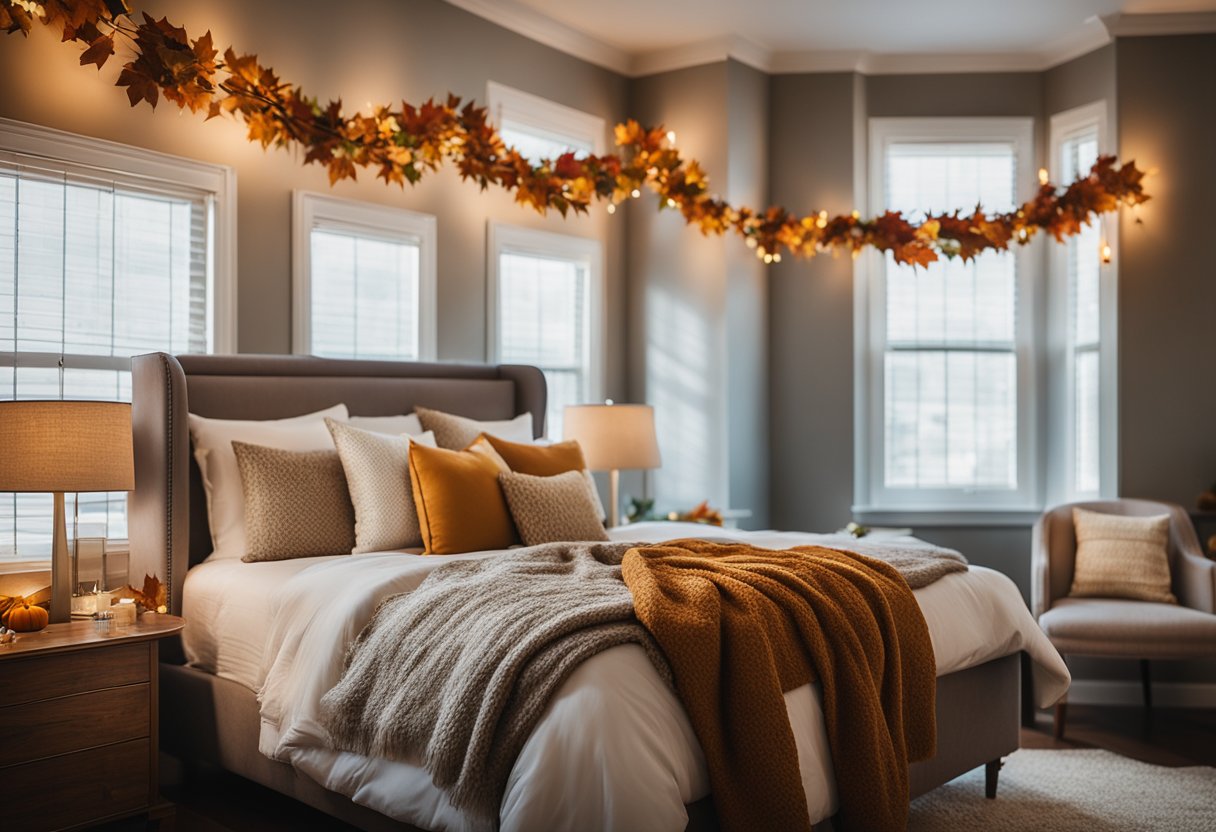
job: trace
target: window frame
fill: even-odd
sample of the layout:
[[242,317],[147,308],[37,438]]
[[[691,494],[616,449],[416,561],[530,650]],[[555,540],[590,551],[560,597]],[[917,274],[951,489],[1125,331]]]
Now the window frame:
[[[586,260],[588,268],[588,284],[586,294],[588,300],[586,385],[589,402],[602,401],[604,396],[604,358],[606,350],[606,295],[603,246],[598,239],[534,229],[491,220],[487,226],[487,284],[486,355],[489,363],[502,363],[501,348],[498,337],[500,308],[499,279],[499,256],[505,252],[515,252],[536,257],[567,260]],[[558,442],[561,437],[549,437]]]
[[[151,183],[164,182],[213,193],[212,235],[208,281],[208,326],[209,352],[216,354],[236,353],[237,349],[236,275],[237,271],[237,182],[235,169],[230,166],[212,163],[0,117],[0,149],[43,158],[49,162],[78,166],[129,180],[146,179]],[[84,368],[125,369],[117,366],[101,366],[92,359],[103,358],[91,355],[89,363],[72,365]],[[45,366],[22,359],[23,366]],[[21,355],[45,357],[46,353],[24,353]],[[44,365],[58,367],[58,354],[54,354],[54,363]]]
[[[11,119],[0,116],[0,150],[44,160],[48,165],[90,174],[113,176],[117,182],[136,185],[145,180],[150,191],[163,191],[178,187],[210,194],[210,204],[207,281],[207,324],[208,353],[217,354],[236,353],[237,345],[236,271],[237,267],[237,180],[235,168]],[[47,369],[65,369],[130,371],[130,359],[120,356],[0,351],[0,366]],[[51,560],[47,557],[19,557],[0,560],[0,575],[44,569]],[[125,539],[109,538],[106,551],[120,557],[125,551]]]
[[341,198],[329,194],[296,189],[293,193],[292,229],[292,350],[294,354],[312,355],[311,293],[311,233],[317,220],[323,221],[327,226],[374,236],[417,241],[419,248],[419,361],[434,361],[437,356],[437,218],[433,215],[385,205]]
[[[1042,504],[1042,457],[1039,446],[1039,412],[1038,367],[1041,353],[1035,336],[1040,332],[1041,254],[1035,241],[1025,246],[1014,246],[1016,304],[1014,352],[1017,363],[1017,460],[1018,486],[1016,490],[955,488],[941,489],[893,489],[885,487],[885,392],[886,306],[885,253],[867,250],[859,259],[855,277],[855,342],[858,392],[855,398],[855,478],[853,516],[867,522],[912,523],[923,525],[982,525],[1024,521],[1037,516]],[[881,214],[886,204],[886,152],[889,145],[903,143],[973,143],[998,142],[1012,144],[1015,157],[1015,203],[1030,199],[1036,187],[1035,121],[1028,117],[936,118],[873,118],[868,123],[867,195],[870,214]],[[936,210],[964,209],[971,206],[932,206]]]
[[[1099,262],[1099,303],[1098,344],[1085,350],[1097,353],[1099,364],[1099,487],[1097,491],[1077,491],[1075,478],[1076,432],[1076,356],[1079,351],[1072,340],[1075,294],[1072,290],[1068,244],[1054,246],[1047,258],[1049,307],[1056,312],[1050,318],[1050,365],[1061,368],[1052,378],[1050,423],[1060,429],[1051,432],[1055,439],[1049,455],[1049,495],[1052,502],[1116,497],[1118,480],[1117,331],[1118,223],[1116,217],[1104,216],[1097,220],[1100,240],[1111,246],[1112,257],[1109,263]],[[1115,152],[1108,104],[1104,99],[1050,115],[1048,130],[1048,168],[1053,182],[1062,182],[1061,152],[1065,142],[1089,131],[1096,131],[1099,156]]]
[[603,155],[605,147],[606,122],[603,118],[491,80],[487,82],[487,99],[490,121],[497,127],[502,124],[504,117],[533,128],[542,136],[556,135],[586,141],[591,144],[593,155]]

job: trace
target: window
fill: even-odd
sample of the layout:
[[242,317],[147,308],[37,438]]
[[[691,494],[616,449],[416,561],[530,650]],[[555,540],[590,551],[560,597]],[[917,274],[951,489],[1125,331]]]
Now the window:
[[[20,399],[66,399],[131,400],[130,355],[161,350],[178,353],[232,350],[233,324],[226,311],[230,309],[232,172],[228,169],[0,119],[0,397]],[[45,494],[0,494],[0,562],[49,557],[52,525],[52,496]],[[75,516],[80,536],[126,537],[126,494],[68,494],[68,511]]]
[[573,152],[577,155],[599,154],[603,152],[605,123],[602,118],[573,109],[534,95],[490,81],[487,89],[490,117],[507,145],[515,147],[526,158],[535,164],[545,159],[552,160],[567,152]]
[[489,341],[491,362],[533,364],[544,371],[548,388],[546,435],[556,440],[562,437],[562,414],[566,405],[597,401],[602,397],[601,383],[603,291],[602,286],[602,253],[599,241],[493,223],[489,227]]
[[[1062,417],[1061,457],[1068,468],[1054,473],[1062,487],[1061,500],[1113,494],[1113,420],[1116,410],[1113,398],[1113,332],[1106,331],[1113,321],[1113,289],[1103,285],[1104,274],[1111,271],[1103,264],[1103,249],[1111,244],[1115,223],[1100,218],[1052,252],[1053,297],[1065,314],[1062,330],[1063,355],[1057,357],[1064,378],[1055,388],[1064,405],[1057,409]],[[1105,147],[1106,103],[1099,102],[1052,116],[1051,125],[1052,179],[1067,183],[1086,173]]]
[[293,220],[293,288],[294,292],[293,351],[329,357],[400,360],[434,359],[436,352],[436,219],[432,216],[390,207],[345,200],[322,194],[295,192]]
[[[872,256],[862,309],[868,313],[861,327],[866,378],[860,411],[866,427],[857,433],[864,474],[858,478],[858,510],[996,510],[1032,508],[1037,499],[1034,438],[1033,335],[1033,276],[1025,249],[1004,253],[986,253],[968,263],[943,259],[924,268],[896,264],[891,254]],[[1031,122],[1023,119],[933,120],[873,119],[871,123],[871,211],[898,210],[911,217],[982,204],[986,211],[1008,211],[1029,193]]]

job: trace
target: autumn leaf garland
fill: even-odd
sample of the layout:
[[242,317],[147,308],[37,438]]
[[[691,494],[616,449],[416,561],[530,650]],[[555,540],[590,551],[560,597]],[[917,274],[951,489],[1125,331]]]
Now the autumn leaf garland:
[[1100,157],[1089,173],[1062,190],[1045,181],[1031,201],[1008,213],[986,214],[978,205],[972,213],[935,214],[917,223],[894,211],[866,220],[856,214],[829,216],[826,211],[800,217],[777,205],[762,212],[730,205],[710,192],[708,179],[696,160],[683,159],[663,127],[646,128],[632,120],[616,126],[614,140],[623,153],[580,157],[568,153],[535,165],[504,141],[488,120],[486,109],[455,96],[394,109],[382,105],[347,117],[339,100],[321,104],[250,55],[215,48],[210,31],[192,40],[183,28],[143,13],[137,23],[126,0],[0,0],[0,30],[28,34],[36,21],[61,30],[63,42],[82,43],[81,65],[105,66],[121,39],[132,53],[116,80],[134,107],[145,101],[155,109],[161,97],[184,110],[239,118],[245,123],[249,139],[266,147],[300,147],[306,163],[326,166],[331,184],[356,177],[359,169],[372,170],[387,183],[412,184],[447,162],[455,165],[462,179],[511,191],[516,201],[540,212],[586,213],[595,202],[607,203],[608,210],[648,189],[657,194],[660,208],[674,209],[705,234],[739,233],[765,262],[780,261],[782,250],[808,258],[819,252],[847,250],[855,255],[868,246],[891,253],[897,262],[927,265],[943,256],[970,259],[986,251],[1001,251],[1046,232],[1058,241],[1078,233],[1094,216],[1148,200],[1142,184],[1143,174],[1131,161],[1119,166],[1113,156]]

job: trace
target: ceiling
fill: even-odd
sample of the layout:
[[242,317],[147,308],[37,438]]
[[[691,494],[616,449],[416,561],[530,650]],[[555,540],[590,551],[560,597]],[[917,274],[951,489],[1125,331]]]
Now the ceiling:
[[863,0],[613,0],[447,0],[456,5],[540,41],[626,74],[639,75],[731,57],[768,71],[820,71],[853,69],[872,72],[902,72],[1042,69],[1105,44],[1113,34],[1145,34],[1216,30],[1216,0]]

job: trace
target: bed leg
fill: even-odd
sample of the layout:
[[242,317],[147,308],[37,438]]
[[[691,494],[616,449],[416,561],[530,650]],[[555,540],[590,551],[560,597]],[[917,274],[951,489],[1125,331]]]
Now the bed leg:
[[999,772],[1003,765],[1002,759],[998,759],[985,763],[985,797],[988,799],[995,799],[997,794],[998,778]]

